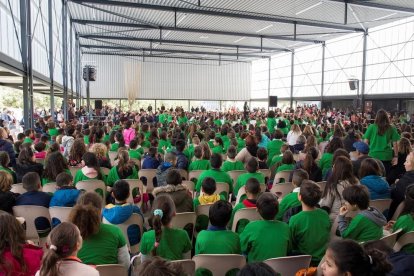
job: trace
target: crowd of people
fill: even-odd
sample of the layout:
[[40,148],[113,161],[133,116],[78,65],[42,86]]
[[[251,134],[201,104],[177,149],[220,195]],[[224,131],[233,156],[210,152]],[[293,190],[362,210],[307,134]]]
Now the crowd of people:
[[[126,240],[140,242],[140,260],[139,275],[182,275],[182,268],[168,261],[187,259],[200,254],[238,254],[246,256],[247,264],[238,275],[278,275],[262,261],[272,258],[299,255],[311,255],[311,267],[318,267],[324,275],[410,275],[414,269],[414,246],[410,244],[397,253],[381,240],[385,233],[399,232],[398,237],[414,230],[414,133],[410,117],[405,114],[390,114],[381,109],[376,114],[303,106],[283,111],[279,109],[271,110],[212,112],[202,109],[186,112],[180,108],[124,112],[104,108],[101,119],[84,121],[75,116],[66,121],[47,116],[37,118],[34,128],[12,135],[7,126],[0,129],[0,275],[99,275],[92,265],[120,264],[129,269],[131,256]],[[39,237],[47,237],[47,246],[43,249],[26,240],[23,227],[13,215],[13,206],[32,205],[46,207],[73,207],[67,222],[40,220],[35,222]],[[195,227],[197,236],[187,229],[176,229],[171,224],[176,213],[195,212],[200,205],[210,205],[207,218],[198,218]],[[152,169],[156,171],[153,191],[132,191],[126,179],[138,179],[141,169]],[[285,181],[292,184],[292,192],[282,196],[271,192],[278,172],[290,172]],[[127,221],[135,213],[145,220],[144,231],[134,228],[126,237],[117,225]],[[78,182],[93,179],[104,181],[106,191],[83,193],[75,187]],[[262,219],[257,221],[240,220],[232,231],[236,213],[245,208],[256,208]],[[193,180],[195,189],[191,192],[183,181],[182,172],[203,171]],[[371,206],[371,200],[392,199],[391,204],[384,213]],[[51,195],[42,191],[43,186],[56,182],[57,190]],[[12,184],[21,184],[26,192],[19,194],[12,192]],[[228,193],[216,192],[222,183],[228,184]],[[230,171],[244,171],[235,180],[229,175]],[[331,234],[332,224],[337,226],[335,238]],[[114,161],[109,157],[113,152],[117,156]],[[317,272],[309,269],[306,275]]]

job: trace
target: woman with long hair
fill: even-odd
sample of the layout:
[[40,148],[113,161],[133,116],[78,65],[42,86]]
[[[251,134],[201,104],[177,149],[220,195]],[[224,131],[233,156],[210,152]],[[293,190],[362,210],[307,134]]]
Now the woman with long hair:
[[294,146],[297,142],[297,140],[302,133],[302,132],[298,124],[293,124],[291,127],[291,129],[287,135],[287,142],[290,146]]
[[364,137],[365,141],[370,147],[369,156],[376,159],[381,160],[385,167],[386,175],[390,172],[391,166],[398,163],[398,145],[397,143],[400,138],[400,136],[395,126],[391,125],[388,115],[385,110],[381,109],[376,113],[375,123],[370,125],[365,133]]
[[187,233],[185,230],[173,228],[171,225],[171,221],[176,214],[175,205],[173,201],[169,195],[161,195],[156,197],[153,204],[153,208],[151,216],[149,220],[151,223],[153,229],[144,233],[142,237],[140,249],[141,251],[141,261],[144,261],[152,256],[158,256],[168,260],[180,260],[190,256],[191,252],[191,243]]
[[43,251],[41,248],[31,245],[26,242],[25,231],[22,225],[18,222],[14,216],[4,211],[0,211],[0,275],[9,276],[13,276],[17,275],[22,276],[33,276],[40,267]]
[[11,174],[10,174],[5,171],[0,171],[0,210],[6,211],[7,212],[13,214],[13,212],[12,207],[15,206],[18,194],[11,192],[11,188],[13,183],[13,179]]
[[41,177],[43,173],[43,165],[35,162],[35,156],[33,150],[28,146],[24,146],[21,150],[16,164],[14,168],[14,170],[16,173],[17,183],[21,183],[24,175],[29,172],[35,172]]
[[135,165],[135,164],[130,158],[127,150],[119,150],[118,153],[118,164],[111,169],[108,175],[107,180],[107,184],[112,187],[115,182],[120,179],[138,179],[138,171]]
[[390,185],[393,185],[398,178],[399,180],[406,171],[404,165],[405,162],[407,157],[412,150],[411,144],[409,139],[403,137],[399,140],[398,145],[398,159],[397,163],[392,166],[389,173],[386,175],[387,181]]
[[77,166],[77,167],[81,166],[82,160],[83,155],[87,152],[86,146],[84,142],[84,139],[80,138],[76,139],[75,140],[70,151],[68,160],[70,166]]
[[359,180],[354,176],[352,167],[352,163],[350,159],[343,156],[339,156],[341,157],[336,158],[332,171],[332,173],[328,180],[321,199],[319,203],[320,206],[325,209],[329,212],[331,221],[333,222],[339,213],[340,208],[344,203],[342,196],[342,192],[346,187],[359,184]]
[[[316,147],[309,147],[305,152],[300,154],[305,156],[303,160],[298,161],[295,166],[295,170],[298,169],[303,169],[307,172],[309,176],[309,180],[311,180],[317,182],[322,181],[322,171],[318,166],[316,161],[319,155],[319,152]],[[290,181],[293,175],[293,171],[292,171],[290,179]]]
[[244,163],[245,163],[252,157],[257,157],[258,144],[256,138],[252,135],[248,135],[245,139],[245,145],[246,145],[237,155],[235,159]]
[[361,166],[359,170],[359,176],[361,184],[366,186],[368,188],[371,200],[382,199],[386,199],[390,198],[390,189],[389,185],[386,180],[384,180],[381,174],[381,169],[378,161],[372,158],[367,158],[362,161]]
[[69,222],[62,222],[51,231],[48,238],[48,248],[43,256],[41,269],[35,276],[54,276],[77,275],[87,275],[98,276],[99,272],[94,268],[88,265],[83,264],[81,260],[76,256],[82,246],[82,238],[79,230],[76,225]]
[[46,160],[45,167],[42,178],[42,185],[44,185],[51,182],[56,182],[56,179],[57,175],[63,172],[66,172],[70,174],[66,160],[60,152],[55,152],[48,154]]

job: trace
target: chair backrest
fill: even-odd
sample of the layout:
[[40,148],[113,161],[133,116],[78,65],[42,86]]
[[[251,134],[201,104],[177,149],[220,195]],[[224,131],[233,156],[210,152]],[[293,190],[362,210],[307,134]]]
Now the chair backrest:
[[266,185],[269,180],[271,176],[271,170],[269,169],[259,169],[259,173],[260,171],[265,177],[265,183]]
[[180,169],[178,170],[182,178],[182,180],[189,180],[188,177],[188,173],[187,171],[183,169]]
[[96,268],[99,273],[100,276],[114,276],[112,275],[121,276],[127,276],[128,274],[128,272],[124,266],[119,264],[109,264],[107,265],[97,265]]
[[193,199],[195,195],[195,186],[194,182],[193,182],[189,180],[184,180],[182,181],[182,185],[183,185],[191,192],[192,196]]
[[320,188],[322,192],[323,193],[325,189],[327,181],[319,181],[321,182],[316,182],[316,183]]
[[[127,202],[134,204],[134,198],[139,195],[142,195],[143,193],[143,185],[141,180],[137,179],[122,179],[125,181],[129,184],[130,190],[130,195],[128,199],[127,198]],[[142,199],[141,202],[139,203],[142,203]]]
[[[240,202],[243,196],[246,195],[245,188],[243,187],[241,187],[238,192],[237,196],[236,197],[236,204]],[[260,184],[261,192],[262,193],[266,191],[266,185],[264,184]]]
[[194,261],[192,260],[177,260],[175,261],[171,261],[171,263],[175,263],[179,264],[182,268],[184,272],[184,274],[188,276],[192,276],[195,275],[195,266],[196,266]]
[[240,209],[235,213],[232,226],[232,231],[235,232],[236,232],[238,222],[242,219],[246,219],[250,221],[253,221],[262,220],[262,218],[257,210],[257,208],[244,208]]
[[405,206],[405,202],[404,201],[400,203],[397,208],[393,215],[391,220],[396,221],[402,212]]
[[393,250],[398,252],[399,251],[405,246],[409,244],[414,244],[414,231],[412,231],[404,234],[397,240],[393,248]]
[[208,217],[209,215],[209,211],[210,207],[214,204],[206,204],[204,205],[198,205],[195,211],[196,215],[196,216],[205,215]]
[[290,173],[291,175],[292,170],[287,170],[285,171],[281,171],[276,173],[273,183],[273,185],[280,183],[287,182],[289,181]]
[[228,173],[232,180],[233,180],[233,184],[236,185],[238,177],[243,174],[248,172],[244,170],[234,170],[232,171],[228,171]]
[[195,262],[195,267],[196,271],[200,268],[208,269],[213,274],[211,275],[223,276],[231,270],[236,269],[241,269],[245,266],[246,262],[245,257],[241,255],[231,254],[201,254],[194,256],[192,260]]
[[273,270],[281,275],[286,276],[295,276],[297,271],[301,269],[308,268],[310,264],[311,260],[311,256],[309,255],[298,255],[300,256],[295,256],[275,258],[269,259],[264,261],[264,263],[270,266]]
[[49,221],[49,225],[51,221],[49,212],[48,208],[42,207],[43,206],[27,205],[21,205],[19,206],[14,206],[13,208],[13,212],[16,217],[22,217],[25,219],[26,225],[26,239],[30,240],[39,241],[40,241],[39,235],[35,225],[35,220],[40,217],[45,218]]
[[57,223],[66,222],[68,221],[69,215],[72,210],[72,207],[49,207],[49,212],[53,225],[56,225]]
[[106,192],[106,188],[105,184],[102,180],[92,179],[90,180],[86,180],[80,181],[76,184],[76,188],[79,190],[85,191],[88,192],[95,192],[99,194],[103,199],[104,204],[105,202]]
[[[119,228],[120,228],[124,235],[125,236],[130,253],[133,254],[139,253],[140,249],[140,245],[141,239],[143,232],[143,226],[144,222],[142,217],[139,215],[134,213],[130,217],[130,218],[123,223],[115,225]],[[105,219],[105,218],[102,219],[103,223],[108,224],[112,224]],[[138,234],[138,236],[131,236],[127,234],[130,233]],[[138,229],[131,228],[132,226],[140,228],[139,229],[139,232],[134,230],[138,230]]]
[[388,210],[391,204],[392,200],[393,199],[380,199],[376,200],[371,200],[369,205],[372,207],[374,207],[380,211],[382,213],[386,210]]
[[183,213],[177,213],[173,218],[171,222],[171,223],[173,227],[183,229],[186,225],[191,224],[195,225],[196,217],[196,213],[194,212],[185,212]]
[[118,152],[116,151],[109,151],[108,154],[108,156],[110,160],[111,166],[114,166],[115,164],[115,159],[117,158]]
[[216,193],[220,195],[220,194],[225,195],[226,199],[230,198],[229,197],[229,194],[230,188],[228,183],[221,182],[217,182],[216,185]]
[[57,189],[57,185],[56,182],[51,182],[53,183],[49,183],[45,184],[42,188],[42,191],[50,194],[54,194],[55,193]]
[[77,173],[77,171],[81,170],[81,167],[74,167],[70,166],[69,169],[73,177],[75,177]]
[[13,184],[11,188],[11,192],[19,194],[23,194],[23,193],[27,192],[27,190],[23,188],[23,184],[21,183],[17,183],[19,184]]
[[402,231],[402,229],[398,229],[398,230],[389,235],[382,237],[381,240],[385,242],[390,248],[393,248],[396,242],[398,234]]
[[108,176],[110,172],[110,169],[105,167],[101,167],[100,169],[102,174],[105,174],[103,175]]
[[141,160],[134,158],[130,158],[131,162],[132,160],[137,167],[138,165],[138,168],[141,168]]
[[144,189],[146,193],[152,192],[154,188],[154,178],[156,178],[156,175],[157,169],[142,169],[138,171],[138,173],[139,179],[142,181]]
[[204,172],[204,170],[192,170],[194,171],[190,171],[188,175],[188,180],[193,181],[195,184],[197,180],[202,172]]
[[280,199],[281,199],[293,191],[294,187],[293,187],[292,183],[289,182],[287,183],[273,184],[273,185],[270,191],[271,193],[276,195]]

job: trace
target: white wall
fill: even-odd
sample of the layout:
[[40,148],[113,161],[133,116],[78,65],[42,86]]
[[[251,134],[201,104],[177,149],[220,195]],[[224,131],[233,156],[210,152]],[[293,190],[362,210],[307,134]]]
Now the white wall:
[[[251,76],[251,63],[223,63],[220,67],[217,61],[208,61],[150,58],[146,58],[144,63],[141,58],[135,58],[116,56],[109,56],[84,54],[82,58],[82,65],[90,64],[97,66],[97,82],[91,82],[90,94],[90,98],[128,98],[125,85],[125,64],[133,63],[140,68],[141,76],[137,76],[137,81],[141,82],[139,86],[138,99],[184,99],[199,100],[203,99],[210,100],[247,100],[250,98]],[[86,95],[85,89],[87,84],[83,81],[83,95]]]

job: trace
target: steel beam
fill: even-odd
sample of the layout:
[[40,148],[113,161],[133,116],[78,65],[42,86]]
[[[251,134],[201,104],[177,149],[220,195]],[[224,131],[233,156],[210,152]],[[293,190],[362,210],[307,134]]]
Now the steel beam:
[[321,103],[321,109],[322,107],[324,96],[324,88],[325,70],[325,55],[326,45],[324,42],[322,45],[322,58],[321,63],[322,61],[321,76],[321,95],[320,99]]
[[48,13],[49,35],[49,67],[50,89],[50,110],[53,120],[54,118],[55,112],[54,108],[55,104],[54,97],[54,66],[53,45],[53,18],[52,14],[53,8],[53,0],[48,0]]
[[359,6],[363,7],[380,9],[407,13],[414,13],[414,8],[403,7],[399,6],[392,5],[380,3],[378,3],[374,1],[370,1],[352,0],[329,0],[327,1],[345,3],[351,4],[355,6]]
[[367,50],[367,40],[368,32],[365,32],[363,38],[363,51],[362,70],[361,91],[361,104],[362,112],[364,112],[365,107],[364,102],[366,83],[366,68]]
[[[269,56],[266,56],[261,53],[263,55],[255,55],[240,53],[220,53],[216,52],[196,51],[179,50],[165,49],[166,50],[160,49],[152,49],[128,47],[119,46],[97,45],[81,45],[81,48],[94,49],[108,49],[113,50],[136,51],[144,51],[149,53],[150,51],[154,52],[163,53],[175,53],[202,55],[206,55],[221,56],[219,55],[228,56],[234,56],[256,58],[266,58]],[[148,54],[145,55],[148,56]]]
[[291,56],[291,79],[290,96],[290,107],[293,108],[293,99],[294,83],[294,57],[295,53],[296,52],[292,51]]
[[113,26],[132,28],[152,29],[183,32],[222,35],[240,37],[247,37],[260,39],[260,38],[272,40],[277,40],[294,41],[310,43],[322,43],[322,41],[309,39],[299,38],[294,39],[291,35],[260,35],[256,33],[230,32],[232,31],[222,31],[207,29],[192,28],[176,27],[176,28],[168,26],[157,26],[157,27],[150,25],[134,23],[117,22],[111,21],[90,20],[76,19],[72,19],[72,22],[75,23],[85,25],[89,24],[90,25]]
[[68,69],[67,54],[68,56],[67,43],[67,0],[62,0],[62,44],[63,52],[62,63],[63,85],[63,107],[64,117],[65,121],[68,120]]
[[198,14],[222,17],[257,20],[260,21],[275,22],[289,24],[295,24],[316,27],[351,31],[354,32],[363,32],[362,29],[345,26],[328,22],[317,21],[319,22],[302,20],[298,18],[293,19],[274,15],[264,14],[241,13],[241,11],[233,10],[235,11],[220,11],[203,8],[195,8],[175,7],[163,5],[157,5],[132,2],[124,2],[109,0],[105,1],[99,0],[69,0],[74,3],[81,4],[93,4],[106,5],[110,6],[132,8],[171,12],[175,12],[190,14]]
[[87,39],[100,39],[115,40],[134,41],[147,42],[154,43],[154,42],[166,44],[190,45],[204,46],[211,47],[230,48],[234,48],[260,50],[275,51],[279,51],[290,52],[290,49],[286,48],[270,47],[266,47],[246,45],[240,45],[221,43],[213,43],[203,42],[187,41],[177,40],[155,39],[143,38],[127,36],[113,36],[90,34],[79,34],[79,37]]

